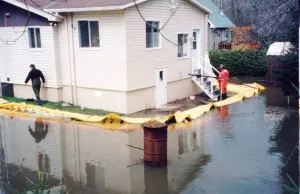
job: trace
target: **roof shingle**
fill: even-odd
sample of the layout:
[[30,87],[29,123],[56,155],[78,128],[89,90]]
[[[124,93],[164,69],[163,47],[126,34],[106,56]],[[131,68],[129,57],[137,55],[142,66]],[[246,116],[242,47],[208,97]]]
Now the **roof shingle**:
[[223,16],[220,12],[220,9],[211,1],[213,0],[198,0],[198,2],[205,6],[214,12],[214,14],[213,15],[209,15],[209,19],[211,23],[212,22],[216,29],[217,28],[224,28],[233,27],[235,26],[230,19],[223,14]]

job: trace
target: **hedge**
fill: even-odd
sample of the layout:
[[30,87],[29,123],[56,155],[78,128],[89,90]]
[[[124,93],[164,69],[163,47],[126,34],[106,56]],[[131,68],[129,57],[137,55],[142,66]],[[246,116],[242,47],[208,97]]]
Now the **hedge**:
[[217,50],[215,51],[211,51],[209,54],[211,64],[218,69],[220,64],[224,64],[229,71],[231,76],[265,76],[267,72],[267,59],[266,52],[268,51],[262,50],[256,50],[236,51]]

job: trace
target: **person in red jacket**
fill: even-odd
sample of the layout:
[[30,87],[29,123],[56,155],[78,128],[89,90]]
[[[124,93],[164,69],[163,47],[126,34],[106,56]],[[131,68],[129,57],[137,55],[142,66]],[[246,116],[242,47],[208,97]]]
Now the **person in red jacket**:
[[219,95],[218,100],[223,100],[227,98],[227,85],[229,77],[229,73],[228,71],[222,63],[220,66],[220,73],[218,77],[218,80],[220,92],[220,97]]
[[227,105],[225,106],[220,107],[216,110],[218,110],[220,118],[222,121],[225,121],[229,116],[228,106]]

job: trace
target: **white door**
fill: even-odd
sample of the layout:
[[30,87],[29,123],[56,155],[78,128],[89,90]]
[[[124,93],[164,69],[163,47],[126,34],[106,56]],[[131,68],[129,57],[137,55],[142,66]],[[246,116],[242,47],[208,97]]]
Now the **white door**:
[[194,29],[193,32],[193,51],[192,55],[193,59],[193,70],[196,69],[200,69],[200,30],[198,29]]
[[163,69],[158,69],[156,73],[156,107],[158,108],[162,106],[163,105],[167,104],[167,69],[165,68]]

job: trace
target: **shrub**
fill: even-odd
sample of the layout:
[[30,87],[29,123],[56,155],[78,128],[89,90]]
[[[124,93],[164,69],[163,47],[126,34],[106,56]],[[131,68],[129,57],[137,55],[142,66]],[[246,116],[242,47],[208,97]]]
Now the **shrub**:
[[209,53],[211,64],[218,69],[220,64],[224,64],[229,71],[231,76],[265,76],[267,72],[267,60],[266,51],[264,50],[255,50],[237,51],[215,50],[217,51],[211,51],[210,54]]

